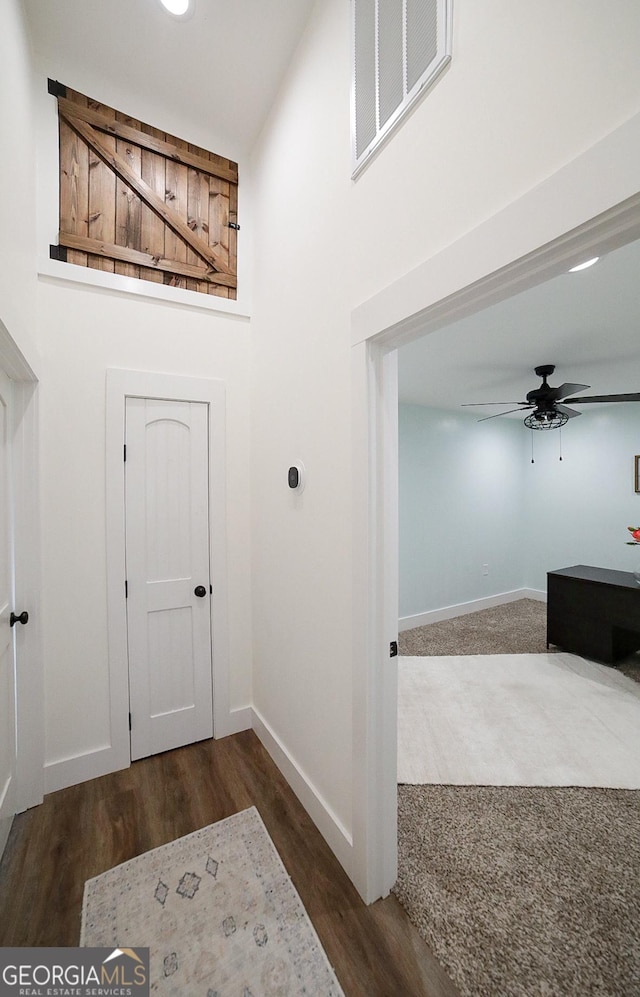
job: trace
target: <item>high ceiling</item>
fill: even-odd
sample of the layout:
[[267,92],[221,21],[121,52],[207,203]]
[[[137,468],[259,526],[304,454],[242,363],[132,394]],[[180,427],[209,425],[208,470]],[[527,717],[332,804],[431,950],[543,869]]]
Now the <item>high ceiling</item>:
[[[635,242],[606,254],[592,267],[577,273],[566,273],[418,340],[399,351],[399,391],[400,401],[477,414],[478,418],[514,407],[507,404],[479,409],[459,409],[463,402],[523,402],[527,392],[541,383],[532,370],[538,365],[555,363],[557,372],[548,380],[553,387],[569,381],[591,385],[579,395],[621,393],[640,390],[640,242]],[[583,414],[598,407],[584,405]]]
[[95,89],[91,96],[101,98],[100,81],[108,78],[118,94],[141,94],[147,104],[152,99],[171,110],[172,116],[196,123],[202,128],[210,127],[235,156],[250,150],[262,128],[307,19],[314,0],[195,0],[195,14],[188,20],[179,20],[166,13],[158,0],[23,0],[39,65],[50,76],[79,89],[77,80],[89,81]]

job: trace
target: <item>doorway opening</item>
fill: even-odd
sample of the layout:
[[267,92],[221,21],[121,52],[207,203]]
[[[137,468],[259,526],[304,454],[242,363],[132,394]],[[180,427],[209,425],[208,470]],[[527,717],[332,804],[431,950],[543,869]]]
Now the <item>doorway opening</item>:
[[[387,894],[394,884],[397,870],[396,777],[395,759],[397,747],[396,692],[388,658],[393,614],[397,633],[397,437],[388,428],[398,405],[397,349],[484,308],[552,278],[588,258],[624,245],[640,237],[640,197],[636,179],[627,167],[638,160],[638,116],[527,195],[357,309],[352,315],[354,383],[354,455],[363,433],[361,406],[366,407],[367,471],[358,498],[368,511],[366,528],[354,542],[364,568],[354,564],[354,585],[368,593],[366,606],[354,619],[354,635],[362,625],[367,636],[361,653],[354,642],[354,681],[358,699],[354,712],[354,772],[368,794],[355,785],[354,842],[362,858],[357,886],[368,901]],[[602,156],[614,166],[603,182]]]

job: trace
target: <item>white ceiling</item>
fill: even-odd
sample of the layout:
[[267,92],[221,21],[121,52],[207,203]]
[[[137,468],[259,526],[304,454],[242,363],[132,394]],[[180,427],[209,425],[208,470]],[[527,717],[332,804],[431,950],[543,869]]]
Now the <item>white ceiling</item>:
[[141,94],[148,104],[152,98],[169,109],[173,117],[182,117],[208,127],[239,154],[250,150],[265,121],[314,1],[308,0],[195,0],[195,13],[189,20],[179,20],[166,13],[158,0],[23,0],[39,65],[51,77],[81,90],[75,80],[97,80],[101,77],[117,81],[117,92]]
[[[640,241],[610,252],[591,268],[574,274],[564,274],[418,340],[399,351],[399,391],[400,401],[488,416],[513,406],[505,405],[475,409],[459,409],[463,402],[523,402],[528,391],[542,383],[534,373],[534,366],[555,363],[557,372],[548,380],[553,387],[569,381],[591,385],[590,390],[579,391],[579,395],[619,393],[640,390]],[[598,405],[584,405],[583,414],[599,409]]]

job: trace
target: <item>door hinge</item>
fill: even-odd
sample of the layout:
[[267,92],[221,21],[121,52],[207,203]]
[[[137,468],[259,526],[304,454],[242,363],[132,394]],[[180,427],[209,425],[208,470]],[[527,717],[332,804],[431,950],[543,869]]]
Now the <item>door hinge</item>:
[[124,462],[126,462],[127,456],[127,446],[128,445],[124,444],[123,449],[123,458]]
[[211,583],[210,586],[210,594],[213,594],[213,587]]
[[398,656],[398,646],[397,641],[393,641],[391,642],[390,643],[390,657],[393,657]]
[[240,230],[240,226],[237,222],[229,221],[228,223],[228,227],[234,230],[238,231]]
[[130,711],[128,715],[129,731],[133,730],[132,729],[132,716]]
[[128,597],[128,580],[125,579],[125,599],[129,598]]
[[48,78],[47,83],[47,92],[52,96],[66,98],[67,94],[67,87],[63,84],[59,83],[59,81]]

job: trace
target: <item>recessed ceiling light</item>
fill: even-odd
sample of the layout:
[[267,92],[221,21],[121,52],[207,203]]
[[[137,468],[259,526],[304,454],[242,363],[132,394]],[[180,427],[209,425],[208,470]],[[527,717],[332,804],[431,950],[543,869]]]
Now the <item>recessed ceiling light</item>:
[[594,257],[582,263],[571,268],[568,272],[573,273],[581,271],[588,268],[597,263],[600,257]]
[[164,8],[171,14],[177,17],[184,17],[192,12],[193,4],[193,0],[160,0]]

